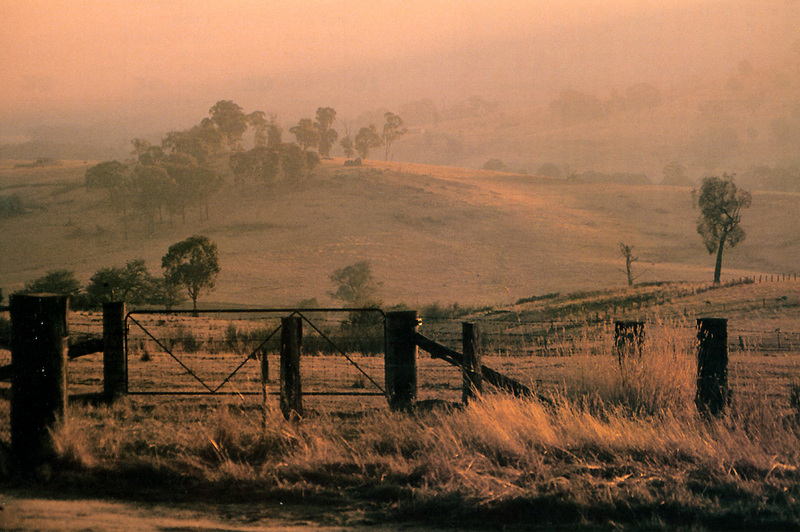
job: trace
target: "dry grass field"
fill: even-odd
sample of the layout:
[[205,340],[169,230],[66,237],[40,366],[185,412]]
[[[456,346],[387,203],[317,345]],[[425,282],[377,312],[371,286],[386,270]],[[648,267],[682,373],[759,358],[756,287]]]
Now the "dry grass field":
[[[259,182],[227,187],[212,200],[210,221],[200,221],[197,212],[189,212],[187,220],[161,223],[151,235],[134,222],[128,239],[123,239],[123,227],[102,191],[88,191],[82,186],[85,167],[77,163],[51,168],[14,168],[11,162],[0,168],[0,195],[19,195],[29,213],[0,221],[0,285],[7,294],[54,268],[73,269],[84,283],[99,268],[124,265],[129,259],[144,258],[152,273],[160,274],[160,261],[170,244],[194,234],[205,234],[218,244],[222,269],[215,292],[200,299],[202,305],[213,302],[285,307],[311,297],[327,303],[332,271],[360,260],[370,260],[375,278],[383,283],[378,295],[387,306],[402,302],[414,306],[433,302],[488,305],[505,304],[538,294],[625,286],[618,242],[632,244],[641,261],[633,265],[640,281],[706,281],[712,277],[713,263],[696,231],[691,188],[583,183],[518,175],[398,163],[369,162],[362,168],[346,168],[337,159],[325,162],[304,182],[266,187]],[[723,280],[747,275],[796,273],[795,252],[798,236],[794,222],[800,215],[799,195],[755,191],[752,208],[743,214],[747,240],[725,254]]]
[[[0,529],[290,530],[293,526],[326,529],[716,529],[744,528],[793,529],[800,528],[800,391],[800,280],[762,276],[795,272],[797,195],[757,192],[744,220],[749,238],[726,255],[723,281],[761,274],[763,282],[708,286],[712,264],[695,232],[690,189],[587,184],[516,175],[383,162],[345,170],[339,161],[327,161],[312,179],[294,187],[263,189],[252,183],[224,190],[213,205],[211,221],[162,224],[153,235],[134,234],[126,241],[102,193],[88,192],[80,185],[84,166],[77,164],[50,170],[2,168],[0,195],[20,194],[28,213],[2,221],[0,266],[4,293],[53,268],[73,268],[84,281],[97,269],[142,256],[154,272],[169,244],[197,231],[207,234],[220,246],[222,268],[217,290],[204,302],[275,307],[314,297],[326,303],[332,270],[365,258],[371,260],[386,305],[406,302],[413,308],[437,301],[474,305],[455,315],[424,313],[420,333],[458,349],[461,320],[475,321],[485,333],[485,364],[531,386],[549,400],[515,398],[491,391],[468,406],[421,408],[409,413],[391,413],[371,383],[341,354],[311,351],[301,361],[308,413],[300,422],[285,422],[277,406],[277,371],[272,375],[266,404],[262,404],[257,364],[251,359],[217,396],[132,395],[110,406],[79,398],[102,388],[102,362],[94,355],[69,362],[69,389],[74,396],[65,419],[54,432],[59,460],[30,480],[8,477],[8,386],[2,385],[0,404]],[[172,355],[215,387],[268,336],[276,316],[219,315],[137,317],[163,346],[131,325],[129,364],[131,391],[196,391],[204,389]],[[695,411],[695,317],[728,317],[732,398],[725,417],[706,420]],[[459,370],[419,354],[419,399],[460,399]],[[648,333],[641,363],[620,369],[612,350],[613,319],[645,320]],[[647,284],[627,289],[617,250],[619,240],[637,245]],[[347,356],[382,386],[382,356],[347,350]],[[97,332],[98,315],[73,311],[70,326],[72,334]],[[322,345],[318,333],[306,327],[307,345]],[[321,330],[334,333],[338,324],[319,316]],[[271,367],[278,370],[274,346],[264,345]],[[312,395],[330,388],[360,395]],[[8,351],[0,350],[0,366],[9,361]]]
[[[36,480],[2,481],[6,522],[21,528],[64,529],[36,513],[46,510],[67,520],[70,529],[169,528],[252,530],[311,526],[323,529],[596,529],[794,529],[800,526],[800,431],[796,384],[800,373],[800,337],[795,330],[800,316],[800,280],[734,285],[704,292],[705,285],[671,285],[556,297],[479,311],[463,317],[422,320],[422,333],[457,348],[457,331],[462,318],[478,323],[486,333],[486,365],[525,382],[550,400],[520,399],[491,391],[465,408],[439,407],[392,414],[381,396],[314,396],[314,392],[335,390],[362,393],[373,389],[342,355],[309,352],[301,361],[307,414],[299,423],[286,422],[278,411],[276,377],[268,384],[272,394],[263,405],[255,360],[216,396],[132,395],[111,406],[83,402],[78,395],[98,391],[102,385],[102,362],[96,355],[70,361],[69,388],[75,394],[66,419],[55,431],[59,460]],[[217,384],[269,333],[271,323],[262,316],[249,321],[236,315],[140,315],[136,318],[184,363]],[[694,406],[696,364],[693,322],[706,312],[729,317],[731,403],[724,418],[703,419]],[[129,360],[132,391],[203,391],[165,351],[132,331]],[[620,369],[613,351],[612,330],[607,321],[593,322],[594,304],[625,296],[632,302],[648,293],[654,299],[617,311],[621,317],[646,321],[647,337],[641,363]],[[419,399],[460,400],[459,370],[419,353]],[[347,354],[382,386],[382,355]],[[93,332],[100,321],[96,314],[74,312],[71,325],[73,333]],[[313,317],[324,330],[336,328],[321,315]],[[313,331],[308,330],[308,345],[320,345]],[[0,401],[3,419],[7,419],[8,401]],[[277,357],[270,351],[270,366],[277,369]],[[541,336],[551,338],[543,350]],[[8,442],[7,424],[1,439]]]

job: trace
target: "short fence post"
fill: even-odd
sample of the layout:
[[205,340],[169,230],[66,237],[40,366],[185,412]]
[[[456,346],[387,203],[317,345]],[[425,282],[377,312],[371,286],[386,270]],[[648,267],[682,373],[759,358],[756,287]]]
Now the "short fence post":
[[103,357],[104,395],[107,400],[112,401],[127,393],[127,368],[125,346],[125,322],[126,306],[125,302],[108,302],[103,305],[103,334],[104,344]]
[[269,380],[269,368],[268,357],[266,349],[260,349],[260,366],[262,394],[262,425],[265,430],[267,426],[267,398],[268,394],[267,389],[267,384]]
[[479,330],[477,325],[463,321],[462,326],[462,345],[464,358],[462,368],[462,377],[463,381],[462,396],[462,400],[464,404],[468,404],[469,400],[479,396],[482,392],[482,355],[479,337]]
[[641,359],[645,332],[645,323],[638,321],[615,321],[614,344],[620,367],[624,366],[626,359],[633,358]]
[[300,372],[300,357],[302,341],[302,318],[298,316],[289,316],[281,319],[282,325],[281,336],[280,359],[280,406],[283,416],[288,420],[297,420],[303,416],[302,394]]
[[396,311],[386,313],[385,383],[389,403],[391,410],[401,410],[409,408],[417,397],[417,354],[416,333],[419,322],[416,311]]
[[66,366],[68,343],[67,317],[68,313],[68,297],[48,294],[17,294],[10,297],[10,312],[12,329],[11,352],[13,379],[10,405],[11,451],[14,466],[23,472],[31,471],[54,457],[55,451],[50,431],[64,416],[67,402],[66,381]]
[[697,377],[696,406],[701,414],[717,416],[724,412],[728,399],[727,366],[728,362],[727,341],[727,319],[719,318],[701,318],[697,320],[698,330],[698,372]]

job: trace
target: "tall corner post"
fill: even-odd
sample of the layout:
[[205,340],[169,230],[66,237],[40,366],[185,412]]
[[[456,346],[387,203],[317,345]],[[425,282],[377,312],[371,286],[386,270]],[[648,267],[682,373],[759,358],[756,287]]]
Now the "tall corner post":
[[68,344],[68,296],[45,294],[15,294],[10,297],[10,310],[12,329],[11,348],[12,372],[12,395],[10,405],[11,451],[13,467],[21,473],[29,472],[55,458],[55,449],[51,431],[64,417],[67,403],[66,376],[66,367]]
[[297,420],[303,417],[304,413],[303,409],[301,379],[300,374],[300,363],[302,343],[302,318],[298,316],[281,317],[280,373],[280,408],[285,420]]
[[104,393],[106,400],[111,402],[127,394],[127,365],[125,344],[126,340],[125,322],[126,312],[126,302],[108,302],[103,305],[103,338],[104,342],[103,359]]
[[723,414],[729,399],[729,392],[727,374],[728,359],[727,338],[727,319],[719,318],[701,318],[697,320],[698,336],[698,360],[696,397],[695,401],[699,412],[705,416],[719,416]]
[[417,347],[416,336],[419,323],[417,311],[395,311],[386,313],[385,381],[387,396],[390,408],[395,411],[409,409],[417,398]]
[[468,404],[470,400],[474,399],[482,393],[482,352],[479,329],[477,325],[469,322],[462,322],[462,347],[463,351],[462,380],[463,384],[462,391],[462,400],[464,404]]

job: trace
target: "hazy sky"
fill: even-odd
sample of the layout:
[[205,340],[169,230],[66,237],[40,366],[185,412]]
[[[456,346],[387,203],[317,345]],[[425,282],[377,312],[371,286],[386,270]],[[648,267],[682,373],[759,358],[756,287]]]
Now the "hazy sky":
[[732,66],[741,58],[755,63],[785,55],[792,40],[800,37],[800,2],[796,0],[722,1],[644,0],[402,0],[394,1],[314,0],[292,1],[259,0],[0,0],[1,133],[9,134],[48,115],[74,119],[85,114],[97,114],[97,121],[146,113],[172,118],[182,113],[195,113],[186,119],[196,123],[218,99],[233,99],[249,110],[281,111],[309,105],[309,116],[321,105],[363,106],[368,99],[375,107],[420,97],[463,99],[476,92],[494,98],[525,83],[528,90],[611,85],[604,77],[663,83],[674,74],[679,79]]

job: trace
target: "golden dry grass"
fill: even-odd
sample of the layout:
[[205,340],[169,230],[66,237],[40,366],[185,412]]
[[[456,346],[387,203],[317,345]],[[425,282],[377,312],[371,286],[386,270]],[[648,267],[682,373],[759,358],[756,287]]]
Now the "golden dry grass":
[[[371,260],[375,276],[383,283],[379,296],[388,304],[403,302],[414,306],[434,301],[485,304],[508,303],[537,294],[625,286],[618,249],[620,240],[635,246],[640,262],[634,264],[641,281],[668,280],[707,281],[714,267],[696,232],[690,188],[579,183],[503,173],[367,160],[363,168],[344,168],[339,160],[325,161],[305,183],[267,187],[257,183],[225,188],[212,202],[210,221],[202,221],[191,211],[187,220],[161,224],[152,236],[137,230],[124,241],[121,225],[101,192],[82,189],[84,167],[69,165],[55,169],[0,169],[2,194],[19,194],[31,212],[24,216],[0,220],[0,269],[7,294],[54,268],[73,269],[85,283],[94,271],[140,257],[158,273],[161,258],[170,244],[194,233],[208,234],[220,247],[222,270],[216,292],[200,300],[265,305],[289,305],[310,297],[329,303],[330,272],[360,260]],[[749,235],[741,245],[725,254],[723,274],[728,279],[750,274],[794,272],[794,221],[800,213],[797,194],[757,192],[742,222]]]
[[738,527],[793,528],[800,526],[800,427],[797,414],[766,395],[736,394],[725,417],[704,420],[695,410],[693,381],[696,371],[682,331],[667,323],[650,335],[641,359],[620,369],[607,352],[585,357],[566,375],[549,403],[489,393],[463,409],[437,409],[395,414],[386,408],[349,413],[313,413],[299,422],[287,422],[273,405],[262,413],[258,405],[234,398],[227,403],[129,398],[112,406],[73,406],[55,434],[61,460],[53,475],[79,491],[99,482],[118,497],[130,497],[129,479],[172,500],[165,486],[182,486],[187,495],[222,497],[231,508],[245,501],[225,499],[224,493],[242,493],[245,489],[264,498],[303,496],[335,506],[370,507],[382,519],[466,528],[504,525],[512,528],[605,527],[672,529],[679,526],[695,529]]

